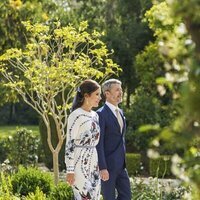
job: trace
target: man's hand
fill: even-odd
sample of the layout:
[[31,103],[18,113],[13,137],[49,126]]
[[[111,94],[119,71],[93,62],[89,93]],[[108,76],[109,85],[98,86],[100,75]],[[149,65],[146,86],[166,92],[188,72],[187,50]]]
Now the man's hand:
[[74,175],[74,173],[67,173],[66,178],[66,180],[69,184],[70,185],[72,186],[73,185],[75,180]]
[[105,181],[109,180],[109,173],[107,169],[104,169],[100,171],[100,176],[103,181]]

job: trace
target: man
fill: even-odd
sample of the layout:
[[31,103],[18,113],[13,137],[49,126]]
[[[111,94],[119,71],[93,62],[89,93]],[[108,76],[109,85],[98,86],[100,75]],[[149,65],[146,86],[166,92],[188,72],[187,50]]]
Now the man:
[[[125,167],[125,142],[124,137],[126,126],[124,117],[122,111],[118,108],[118,104],[122,102],[122,96],[123,94],[120,80],[115,79],[110,79],[103,83],[102,87],[102,91],[105,97],[106,102],[104,106],[100,108],[97,112],[99,116],[100,130],[100,140],[97,148],[99,163],[100,173],[102,181],[102,193],[104,200],[131,200],[131,196],[130,183],[126,168]],[[117,196],[115,195],[117,190]]]

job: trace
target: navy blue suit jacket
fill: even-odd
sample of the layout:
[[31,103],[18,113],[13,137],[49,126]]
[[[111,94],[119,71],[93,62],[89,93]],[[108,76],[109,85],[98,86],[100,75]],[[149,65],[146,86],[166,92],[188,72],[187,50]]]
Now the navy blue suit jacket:
[[121,110],[120,111],[124,124],[122,132],[122,134],[120,130],[120,126],[117,120],[117,119],[109,107],[105,104],[104,106],[100,108],[97,112],[99,116],[100,130],[100,140],[97,146],[98,157],[99,165],[100,170],[105,169],[109,171],[114,171],[119,170],[125,168],[125,142],[124,137],[126,126],[126,124],[125,119]]

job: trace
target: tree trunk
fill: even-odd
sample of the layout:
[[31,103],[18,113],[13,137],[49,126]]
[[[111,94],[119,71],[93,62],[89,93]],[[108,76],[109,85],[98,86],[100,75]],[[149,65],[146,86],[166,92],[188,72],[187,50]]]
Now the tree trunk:
[[[43,119],[44,123],[46,127],[47,135],[47,143],[50,150],[52,154],[51,154],[53,159],[53,163],[54,181],[55,185],[57,185],[59,181],[59,153],[63,145],[64,139],[62,135],[62,130],[55,130],[57,131],[55,135],[57,139],[56,142],[57,140],[56,144],[52,144],[55,142],[52,137],[53,135],[53,131],[52,133],[51,127],[50,118],[44,118],[46,117],[44,114]],[[52,120],[53,121],[55,126],[56,126],[55,124],[56,122]]]
[[[41,136],[42,143],[45,156],[45,165],[50,169],[54,168],[53,167],[53,153],[49,147],[47,140],[47,130],[46,125],[42,119],[43,118],[40,118],[39,123],[40,136]],[[50,119],[51,137],[51,139],[53,147],[56,147],[58,145],[59,141],[57,135],[55,124],[55,123],[51,117],[48,119]],[[64,155],[65,153],[65,147],[66,146],[62,145],[61,150],[59,150],[59,170],[61,171],[65,169]],[[64,140],[63,143],[65,142]]]
[[127,91],[126,104],[126,108],[130,108],[130,96],[131,94],[129,86],[127,84]]
[[16,104],[12,103],[10,105],[10,110],[8,123],[11,124],[16,123],[16,112],[15,105]]
[[59,181],[59,169],[58,158],[59,152],[55,151],[51,154],[53,154],[53,164],[54,178],[54,184],[57,185]]

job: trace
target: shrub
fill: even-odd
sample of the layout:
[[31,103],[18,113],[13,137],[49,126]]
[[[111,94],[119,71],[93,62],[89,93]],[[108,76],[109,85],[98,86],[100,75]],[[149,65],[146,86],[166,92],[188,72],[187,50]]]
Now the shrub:
[[180,185],[177,186],[176,183],[174,186],[172,183],[168,182],[164,182],[160,181],[156,178],[153,178],[151,177],[147,179],[130,179],[131,184],[132,198],[130,199],[135,200],[178,200],[183,199],[184,195],[188,194],[186,195],[190,196],[191,195],[187,188]]
[[13,192],[15,193],[19,193],[22,197],[22,195],[27,196],[29,192],[30,193],[32,192],[33,193],[35,192],[37,187],[39,187],[41,191],[45,194],[49,194],[52,188],[53,183],[53,179],[51,175],[48,173],[43,172],[35,168],[30,168],[26,169],[23,167],[19,167],[19,171],[15,174],[12,176],[12,180]]
[[7,146],[9,150],[8,157],[8,158],[10,161],[14,166],[18,166],[20,164],[26,166],[30,164],[36,164],[38,160],[38,155],[42,152],[38,152],[39,147],[40,143],[40,139],[31,132],[33,131],[22,128],[21,128],[17,130],[17,132],[11,137],[7,138]]
[[163,155],[156,159],[150,159],[149,164],[149,170],[150,176],[157,177],[165,177],[170,176],[172,175],[171,170],[171,163],[170,158],[169,156],[165,156]]
[[138,174],[139,171],[140,173],[141,154],[140,156],[140,154],[128,153],[126,155],[126,165],[129,175],[130,176]]
[[1,164],[0,165],[0,171],[4,173],[5,174],[12,174],[15,170],[15,168],[11,165],[10,164],[9,160],[7,159]]
[[26,196],[25,200],[46,200],[47,199],[45,194],[38,188],[40,187],[37,187],[35,193],[29,193],[27,197]]
[[0,156],[1,154],[0,159],[0,163],[2,163],[6,160],[8,153],[8,148],[6,144],[6,140],[5,139],[1,139],[0,137]]
[[71,188],[68,184],[64,182],[60,182],[57,186],[55,186],[50,195],[50,200],[72,200],[73,198],[73,193]]
[[12,188],[11,179],[9,175],[5,176],[6,175],[2,172],[1,171],[0,182],[0,200],[19,200],[19,198],[13,195],[12,190]]
[[6,176],[1,172],[0,183],[0,198],[4,196],[5,197],[7,198],[10,197],[10,196],[12,192],[12,187],[9,175],[8,177],[4,177]]

